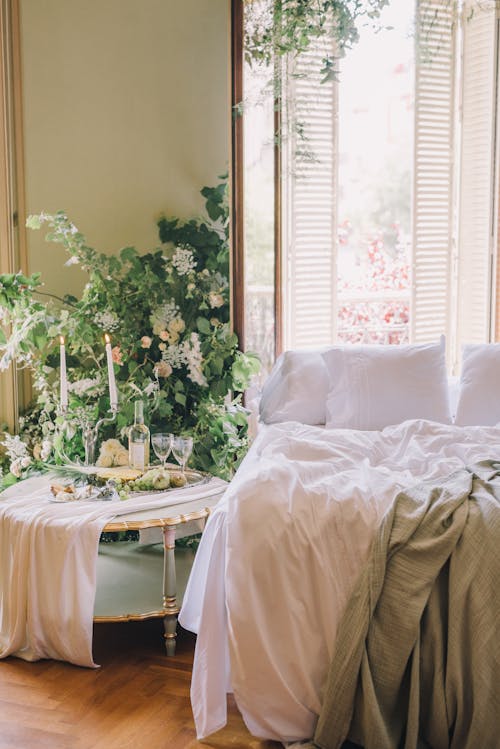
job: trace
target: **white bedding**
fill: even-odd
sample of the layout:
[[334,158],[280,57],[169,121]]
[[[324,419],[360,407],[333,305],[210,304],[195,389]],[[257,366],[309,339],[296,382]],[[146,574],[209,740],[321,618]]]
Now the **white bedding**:
[[378,432],[324,429],[291,422],[269,426],[260,433],[227,492],[208,521],[195,562],[180,617],[181,625],[198,633],[191,696],[198,737],[202,738],[222,727],[226,721],[226,692],[232,691],[248,728],[257,737],[286,741],[311,738],[321,704],[322,691],[335,643],[335,635],[341,614],[364,561],[375,529],[397,492],[424,478],[440,478],[465,465],[484,459],[500,459],[500,427],[454,427],[416,419]]

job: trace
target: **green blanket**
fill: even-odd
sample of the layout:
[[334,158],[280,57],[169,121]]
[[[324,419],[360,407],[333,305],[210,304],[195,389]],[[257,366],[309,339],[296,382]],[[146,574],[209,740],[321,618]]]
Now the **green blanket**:
[[346,738],[368,749],[446,749],[498,749],[500,745],[500,508],[500,464],[486,462],[456,473],[439,485],[423,483],[397,497],[373,544],[370,559],[349,603],[340,628],[313,745],[322,749],[339,749]]

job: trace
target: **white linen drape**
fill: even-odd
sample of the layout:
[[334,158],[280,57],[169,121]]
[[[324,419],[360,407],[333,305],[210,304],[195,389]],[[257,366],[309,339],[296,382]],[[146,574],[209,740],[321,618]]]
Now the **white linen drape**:
[[0,495],[0,657],[12,655],[31,661],[46,658],[65,660],[80,666],[96,667],[92,654],[92,630],[96,583],[96,567],[99,537],[105,525],[114,517],[142,510],[167,507],[205,496],[213,496],[224,492],[225,482],[214,478],[207,484],[165,493],[132,498],[126,501],[88,502],[82,501],[57,505],[48,501],[50,477],[45,476],[24,481],[10,488]]

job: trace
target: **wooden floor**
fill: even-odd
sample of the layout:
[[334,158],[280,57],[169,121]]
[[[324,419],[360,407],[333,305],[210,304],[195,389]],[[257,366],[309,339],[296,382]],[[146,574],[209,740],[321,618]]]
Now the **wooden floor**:
[[202,743],[196,740],[189,699],[189,690],[195,637],[181,630],[178,639],[178,654],[171,660],[164,655],[161,620],[135,623],[96,625],[94,635],[94,658],[102,667],[96,670],[86,669],[55,661],[24,662],[13,657],[0,661],[0,749],[203,749],[278,749],[282,744],[258,741],[249,735],[234,704],[230,702],[228,726]]

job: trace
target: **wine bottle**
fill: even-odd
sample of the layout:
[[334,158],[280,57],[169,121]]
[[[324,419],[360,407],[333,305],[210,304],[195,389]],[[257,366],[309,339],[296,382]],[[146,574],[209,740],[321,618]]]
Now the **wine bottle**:
[[150,443],[150,431],[144,422],[143,401],[136,401],[134,405],[135,406],[134,421],[128,432],[129,446],[129,463],[131,467],[139,470],[143,470],[149,465]]

